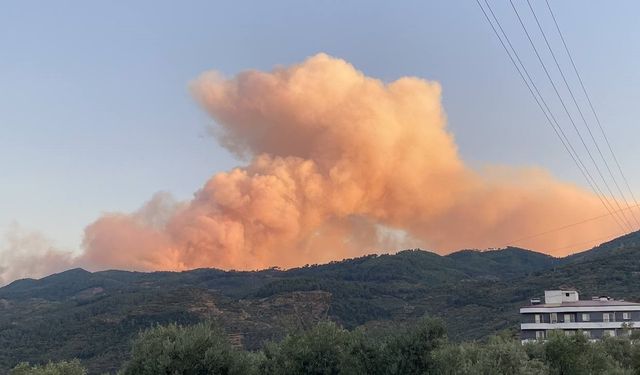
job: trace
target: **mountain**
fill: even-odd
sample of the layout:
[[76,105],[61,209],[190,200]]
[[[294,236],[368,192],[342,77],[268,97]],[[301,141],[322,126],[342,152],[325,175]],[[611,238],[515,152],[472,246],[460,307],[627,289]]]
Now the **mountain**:
[[533,272],[551,268],[559,263],[558,259],[548,255],[524,249],[512,247],[500,250],[483,251],[471,250],[464,250],[447,255],[446,257],[453,259],[457,262],[459,268],[470,274],[480,275],[495,276],[503,279],[516,277]]
[[612,254],[630,248],[635,248],[640,247],[640,231],[633,232],[604,243],[587,251],[581,252],[568,256],[563,259],[564,262],[574,262],[580,260],[594,259],[600,257]]
[[188,324],[210,318],[220,322],[235,344],[254,349],[293,330],[306,328],[320,320],[331,319],[348,328],[384,326],[421,317],[425,314],[442,317],[446,322],[450,338],[457,340],[482,339],[501,330],[518,328],[518,306],[547,289],[572,285],[588,296],[606,294],[622,298],[640,300],[640,259],[636,233],[602,245],[582,254],[560,259],[523,249],[513,248],[489,251],[466,250],[444,256],[420,250],[406,250],[393,255],[373,255],[321,265],[313,265],[287,270],[271,269],[253,272],[224,271],[213,269],[200,269],[183,272],[155,272],[151,273],[116,271],[89,272],[81,269],[74,269],[37,280],[29,279],[16,281],[0,289],[0,363],[0,374],[21,361],[40,362],[78,357],[93,373],[114,372],[127,357],[130,341],[140,330],[158,324],[173,322]]

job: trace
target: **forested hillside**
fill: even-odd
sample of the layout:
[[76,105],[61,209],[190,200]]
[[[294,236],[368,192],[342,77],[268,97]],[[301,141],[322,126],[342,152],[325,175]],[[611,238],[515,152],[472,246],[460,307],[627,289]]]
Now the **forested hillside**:
[[407,250],[394,255],[369,256],[321,265],[312,265],[285,271],[274,269],[252,272],[228,272],[212,269],[201,269],[178,273],[164,272],[145,273],[117,271],[91,272],[75,269],[38,280],[20,280],[0,289],[0,373],[23,361],[36,363],[77,358],[94,373],[113,371],[128,358],[131,339],[141,330],[157,324],[177,323],[188,324],[211,319],[223,327],[235,346],[253,350],[260,348],[268,341],[281,339],[286,333],[308,328],[327,318],[348,329],[362,327],[383,329],[401,322],[411,322],[426,315],[442,318],[446,324],[449,338],[454,341],[483,339],[502,330],[516,330],[518,325],[518,307],[532,297],[541,295],[544,289],[565,286],[575,287],[585,295],[606,294],[621,298],[640,300],[640,259],[637,255],[638,248],[623,237],[618,245],[614,242],[578,257],[556,259],[540,253],[514,248],[485,252],[467,250],[444,256],[418,250]]
[[[322,322],[308,329],[292,332],[281,340],[272,341],[255,351],[248,351],[233,345],[224,331],[218,324],[209,321],[187,326],[174,325],[157,326],[141,332],[132,343],[128,359],[122,363],[117,373],[125,375],[192,374],[265,375],[333,374],[340,375],[397,375],[412,374],[435,375],[575,375],[588,374],[633,375],[640,372],[640,338],[636,331],[625,337],[608,338],[592,343],[583,335],[568,336],[560,332],[550,334],[548,341],[522,344],[518,339],[504,332],[481,342],[452,342],[446,338],[446,328],[439,319],[423,318],[408,324],[398,324],[392,329],[383,330],[364,328],[347,330],[332,322]],[[85,375],[88,371],[78,359],[41,364],[20,363],[9,371],[9,375]]]

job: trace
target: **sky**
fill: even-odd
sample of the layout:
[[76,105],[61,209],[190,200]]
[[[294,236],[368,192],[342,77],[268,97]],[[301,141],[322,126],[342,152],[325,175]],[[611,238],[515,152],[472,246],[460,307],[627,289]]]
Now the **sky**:
[[[97,3],[77,1],[47,2],[23,1],[0,4],[0,173],[0,232],[10,232],[17,227],[41,233],[59,248],[79,250],[86,226],[107,212],[133,212],[158,191],[167,191],[180,200],[190,199],[210,176],[238,165],[237,158],[208,135],[207,129],[213,122],[191,95],[187,86],[203,72],[213,69],[229,76],[248,69],[271,70],[274,66],[295,64],[320,52],[348,61],[365,74],[389,82],[408,75],[440,83],[447,122],[462,158],[469,165],[500,164],[543,167],[560,179],[584,185],[580,175],[552,133],[498,43],[474,1],[404,2],[372,1],[249,1],[187,2],[149,1]],[[635,15],[640,7],[636,1],[604,2],[551,1],[579,68],[632,186],[640,197],[640,174],[634,168],[638,158],[635,146],[640,130],[633,122],[638,117],[640,48],[636,42],[640,34]],[[494,1],[496,10],[515,31],[517,27],[506,1]]]

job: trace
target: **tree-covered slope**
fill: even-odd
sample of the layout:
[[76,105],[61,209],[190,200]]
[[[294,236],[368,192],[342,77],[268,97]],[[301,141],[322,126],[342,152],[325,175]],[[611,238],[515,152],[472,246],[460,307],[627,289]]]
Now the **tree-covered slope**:
[[111,371],[126,358],[130,340],[142,329],[161,323],[175,322],[190,323],[211,319],[219,322],[236,344],[249,349],[260,348],[265,341],[280,338],[287,332],[307,328],[318,321],[330,319],[348,328],[360,326],[382,326],[427,315],[443,317],[453,340],[481,339],[498,331],[518,327],[518,307],[533,296],[539,296],[545,289],[571,285],[585,294],[608,294],[629,299],[640,299],[640,259],[634,246],[613,246],[614,250],[595,250],[590,256],[556,259],[543,254],[516,248],[483,252],[467,250],[445,256],[418,250],[406,250],[393,255],[368,256],[320,265],[313,265],[287,270],[272,269],[253,272],[228,272],[212,269],[200,269],[183,272],[160,272],[148,273],[117,271],[90,272],[75,269],[38,280],[20,280],[0,289],[0,373],[22,361],[36,362],[79,358],[94,372]]
[[574,263],[583,260],[594,259],[613,254],[620,251],[631,248],[640,248],[640,231],[636,232],[633,232],[604,243],[586,251],[577,253],[566,257],[562,259],[562,263]]

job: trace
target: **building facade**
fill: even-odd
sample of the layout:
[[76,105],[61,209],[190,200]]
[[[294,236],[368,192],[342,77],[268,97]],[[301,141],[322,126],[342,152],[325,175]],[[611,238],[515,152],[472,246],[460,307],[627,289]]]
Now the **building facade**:
[[594,297],[589,300],[580,300],[577,290],[552,290],[545,292],[544,302],[539,299],[532,299],[530,305],[521,308],[521,338],[523,342],[546,339],[550,332],[559,330],[568,335],[582,334],[590,339],[595,340],[608,336],[614,337],[628,335],[636,328],[640,328],[640,303],[636,303],[612,299],[608,297]]

